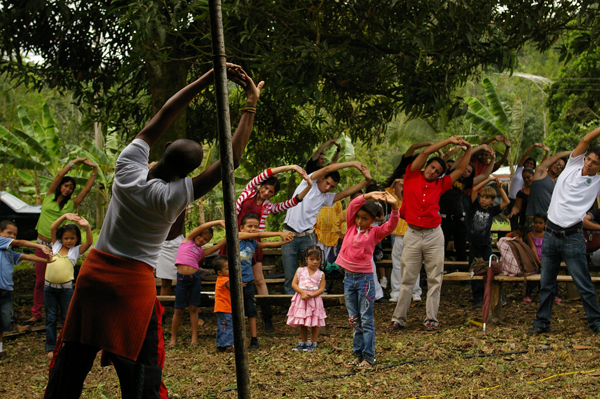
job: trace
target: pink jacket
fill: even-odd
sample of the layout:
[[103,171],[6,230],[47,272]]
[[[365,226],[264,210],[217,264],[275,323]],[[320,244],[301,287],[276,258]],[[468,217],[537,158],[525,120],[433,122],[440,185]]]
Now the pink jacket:
[[358,273],[373,273],[373,268],[372,261],[375,245],[385,237],[393,232],[399,221],[399,210],[393,210],[390,215],[390,219],[380,226],[371,226],[365,230],[359,232],[355,223],[355,216],[366,201],[363,196],[359,196],[352,201],[347,210],[347,231],[343,241],[342,247],[338,256],[336,263],[348,271]]

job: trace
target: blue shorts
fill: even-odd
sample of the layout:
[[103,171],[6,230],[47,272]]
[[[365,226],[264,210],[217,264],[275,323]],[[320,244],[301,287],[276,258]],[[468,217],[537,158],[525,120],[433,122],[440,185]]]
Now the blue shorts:
[[246,317],[256,317],[257,315],[256,300],[254,296],[255,295],[254,288],[254,282],[253,280],[249,282],[245,285],[247,286],[243,287],[243,291],[244,309]]
[[218,348],[224,348],[229,347],[234,345],[232,318],[232,313],[216,312],[217,319],[217,323],[216,344]]
[[177,272],[177,281],[175,293],[175,309],[184,309],[190,306],[200,306],[201,302],[201,276],[199,271],[191,275],[185,275]]
[[0,327],[2,332],[7,332],[11,330],[11,321],[13,298],[13,291],[11,291],[0,289]]

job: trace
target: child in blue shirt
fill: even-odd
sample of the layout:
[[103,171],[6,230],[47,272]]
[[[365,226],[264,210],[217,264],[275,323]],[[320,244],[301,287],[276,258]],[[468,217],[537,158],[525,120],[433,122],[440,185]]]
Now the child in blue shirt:
[[[17,232],[17,226],[12,221],[6,220],[0,222],[0,360],[8,359],[8,354],[2,350],[3,331],[10,331],[11,327],[11,319],[13,296],[13,281],[14,265],[20,263],[22,259],[43,263],[48,263],[52,262],[52,251],[46,246],[25,240],[16,240]],[[47,257],[46,259],[34,255],[22,254],[9,249],[15,246],[23,246],[42,250]]]
[[[259,217],[255,214],[248,214],[242,218],[241,223],[239,236],[240,242],[240,251],[243,291],[245,316],[248,318],[251,334],[250,349],[259,349],[257,337],[256,317],[257,313],[254,295],[254,284],[250,284],[255,280],[252,269],[252,258],[256,249],[271,248],[279,247],[293,240],[293,234],[290,232],[259,232]],[[257,242],[256,238],[278,237],[280,237],[284,240],[275,242]]]

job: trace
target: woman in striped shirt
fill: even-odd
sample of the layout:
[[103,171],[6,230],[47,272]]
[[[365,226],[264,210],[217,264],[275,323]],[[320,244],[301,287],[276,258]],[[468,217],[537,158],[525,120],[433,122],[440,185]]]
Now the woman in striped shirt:
[[[264,231],[266,224],[266,219],[269,214],[280,212],[297,205],[311,189],[312,185],[312,181],[303,169],[296,165],[287,165],[268,169],[264,171],[249,182],[235,203],[238,216],[238,227],[243,217],[249,214],[255,214],[259,216],[259,231]],[[272,203],[268,200],[279,192],[280,188],[280,182],[275,175],[291,170],[296,171],[308,184],[307,188],[300,193],[295,197],[286,201],[278,203]],[[254,283],[259,295],[268,295],[268,290],[264,278],[262,267],[263,254],[262,250],[256,250],[252,266],[254,277]],[[266,309],[263,306],[262,311],[265,327],[265,332],[273,332],[270,308]]]

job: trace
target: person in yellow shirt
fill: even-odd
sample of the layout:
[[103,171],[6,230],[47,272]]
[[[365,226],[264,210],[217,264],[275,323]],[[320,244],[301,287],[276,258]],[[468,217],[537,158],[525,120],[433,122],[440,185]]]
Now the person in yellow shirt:
[[[340,236],[340,229],[336,224],[337,219],[342,215],[342,206],[341,201],[336,201],[332,207],[322,207],[317,216],[316,222],[314,229],[317,241],[317,245],[323,250],[325,262],[329,261],[330,254],[338,243]],[[332,257],[334,260],[337,254],[334,254]]]
[[[392,233],[393,240],[392,259],[393,267],[390,280],[391,280],[391,285],[390,302],[397,302],[399,295],[401,283],[401,257],[403,250],[403,238],[409,225],[402,219],[400,219],[397,227]],[[398,201],[400,207],[402,204],[402,191],[404,180],[402,179],[395,179],[390,187],[386,188],[385,191],[393,195]],[[420,276],[418,276],[412,294],[413,301],[421,301],[422,290],[420,286]]]

